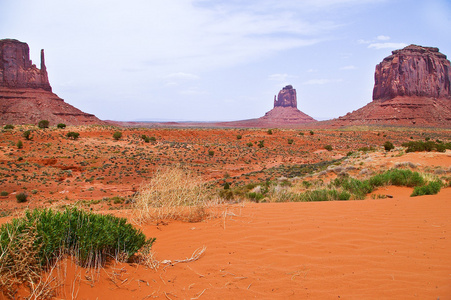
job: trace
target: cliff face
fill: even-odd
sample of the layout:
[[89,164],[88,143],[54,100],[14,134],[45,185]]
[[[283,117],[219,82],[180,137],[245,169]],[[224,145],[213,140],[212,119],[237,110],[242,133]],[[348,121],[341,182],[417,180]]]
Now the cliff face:
[[85,113],[67,103],[52,92],[45,64],[44,51],[41,49],[41,68],[39,69],[33,64],[29,57],[29,48],[27,44],[16,40],[8,39],[0,40],[0,125],[9,124],[36,124],[41,120],[48,120],[52,126],[62,122],[68,125],[100,124],[104,123],[93,115]]
[[383,59],[381,63],[376,66],[375,77],[375,83],[373,91],[373,100],[380,100],[384,101],[390,99],[400,96],[409,96],[451,99],[451,90],[450,85],[451,71],[450,62],[444,54],[440,53],[438,48],[411,45],[399,50],[393,51],[391,55]]
[[44,50],[41,50],[41,69],[39,69],[33,64],[29,57],[29,48],[27,44],[13,39],[0,40],[0,86],[11,88],[33,88],[35,89],[40,88],[47,91],[52,91],[48,78],[47,70],[45,65]]

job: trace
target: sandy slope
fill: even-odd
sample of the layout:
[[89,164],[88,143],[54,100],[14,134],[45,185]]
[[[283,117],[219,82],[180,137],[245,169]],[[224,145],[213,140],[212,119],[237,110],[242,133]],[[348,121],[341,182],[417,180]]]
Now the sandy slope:
[[[172,222],[167,225],[146,225],[143,229],[147,235],[157,237],[154,249],[158,260],[173,260],[188,258],[197,247],[207,246],[205,254],[195,262],[164,265],[157,271],[134,265],[120,264],[101,271],[100,276],[78,269],[80,278],[74,282],[72,271],[68,272],[66,291],[62,293],[63,298],[71,299],[72,292],[78,293],[77,299],[254,299],[451,299],[451,234],[451,188],[444,189],[437,196],[408,197],[412,189],[389,187],[385,192],[395,196],[391,199],[333,202],[266,204],[248,204],[227,208],[227,219],[219,218],[199,223],[184,223]],[[93,277],[98,281],[92,284],[89,279]]]

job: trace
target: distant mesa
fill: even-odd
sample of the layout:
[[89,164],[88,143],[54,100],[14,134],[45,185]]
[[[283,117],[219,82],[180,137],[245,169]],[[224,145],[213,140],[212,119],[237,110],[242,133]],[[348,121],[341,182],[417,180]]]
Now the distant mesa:
[[272,123],[275,125],[281,126],[286,125],[292,125],[310,123],[316,120],[301,111],[297,107],[297,98],[296,91],[291,85],[287,85],[278,93],[277,98],[274,95],[274,108],[268,112],[262,117],[257,120],[264,122]]
[[368,124],[449,127],[451,126],[451,71],[450,62],[444,54],[440,53],[438,48],[410,45],[400,50],[392,51],[392,55],[385,58],[376,66],[375,75],[375,82],[373,92],[373,101],[367,105],[353,112],[332,121],[336,125],[364,125]]
[[45,63],[44,50],[41,50],[41,60],[40,69],[35,66],[30,59],[29,52],[29,47],[27,44],[14,39],[2,39],[0,45],[0,125],[9,124],[36,124],[41,120],[48,120],[51,125],[59,123],[64,123],[68,125],[99,124],[104,123],[93,115],[85,113],[70,105],[53,93],[48,77],[47,69]]

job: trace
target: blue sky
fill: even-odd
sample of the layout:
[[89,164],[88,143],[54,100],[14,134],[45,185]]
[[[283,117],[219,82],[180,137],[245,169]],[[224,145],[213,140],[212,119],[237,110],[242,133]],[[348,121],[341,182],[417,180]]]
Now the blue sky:
[[53,91],[67,102],[102,119],[119,120],[163,120],[228,121],[260,117],[273,106],[273,98],[284,85],[292,84],[297,91],[299,109],[318,120],[335,118],[357,109],[371,101],[375,66],[393,50],[412,44],[438,47],[443,54],[451,55],[451,2],[446,0],[411,1],[403,0],[258,0],[158,0],[97,1],[93,0],[0,0],[0,38],[13,38],[29,43],[32,61],[39,66],[40,48],[45,49],[47,67]]

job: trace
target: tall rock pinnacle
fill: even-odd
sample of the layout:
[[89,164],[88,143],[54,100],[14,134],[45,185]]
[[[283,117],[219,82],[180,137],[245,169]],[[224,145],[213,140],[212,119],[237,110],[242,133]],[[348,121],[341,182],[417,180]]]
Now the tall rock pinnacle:
[[65,102],[55,94],[53,93],[49,81],[45,63],[44,50],[41,50],[41,65],[39,70],[31,61],[29,55],[29,48],[27,44],[13,39],[0,40],[0,125],[7,124],[36,124],[41,120],[48,120],[51,125],[62,123],[70,125],[102,124],[103,122],[91,114],[85,113]]
[[280,91],[276,100],[276,96],[274,96],[274,107],[292,107],[297,108],[297,103],[296,90],[291,86],[293,85],[287,85]]
[[39,69],[31,62],[29,55],[29,48],[27,44],[13,39],[0,40],[0,86],[11,88],[28,88],[41,89],[52,92],[52,89],[49,82],[44,59],[44,53],[42,49],[41,54],[41,69]]

